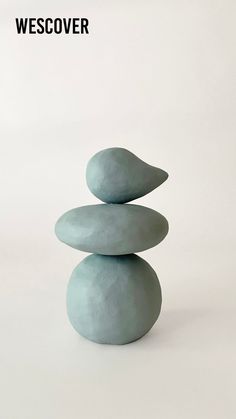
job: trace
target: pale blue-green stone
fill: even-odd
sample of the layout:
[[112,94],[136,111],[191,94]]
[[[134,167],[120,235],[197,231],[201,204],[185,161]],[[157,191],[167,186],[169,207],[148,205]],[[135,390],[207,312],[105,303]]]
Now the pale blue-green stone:
[[75,330],[85,337],[98,343],[115,344],[125,344],[136,340],[141,337],[149,331],[156,321],[160,312],[162,299],[159,281],[155,272],[149,264],[137,255],[113,256],[105,256],[93,254],[85,258],[74,270],[69,281],[67,293],[67,310],[70,321]]
[[94,155],[89,161],[87,166],[86,175],[87,184],[92,193],[101,200],[107,203],[123,203],[131,201],[147,194],[159,186],[168,178],[168,174],[164,171],[156,167],[150,165],[146,163],[129,151],[123,148],[118,148],[117,147],[103,150]]
[[56,234],[59,239],[70,246],[82,251],[106,255],[124,255],[143,251],[156,245],[163,240],[168,231],[168,221],[158,212],[143,206],[128,204],[100,204],[98,205],[89,205],[73,209],[67,212],[57,221],[55,229]]

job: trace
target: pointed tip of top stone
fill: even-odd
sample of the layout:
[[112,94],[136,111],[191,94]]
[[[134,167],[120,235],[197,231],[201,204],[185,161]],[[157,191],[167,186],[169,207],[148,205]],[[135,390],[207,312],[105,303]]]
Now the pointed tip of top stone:
[[86,171],[86,179],[88,187],[93,194],[102,201],[108,203],[125,203],[143,196],[147,194],[162,184],[168,177],[168,173],[163,170],[146,163],[127,149],[119,147],[113,147],[102,150],[97,153],[89,160]]

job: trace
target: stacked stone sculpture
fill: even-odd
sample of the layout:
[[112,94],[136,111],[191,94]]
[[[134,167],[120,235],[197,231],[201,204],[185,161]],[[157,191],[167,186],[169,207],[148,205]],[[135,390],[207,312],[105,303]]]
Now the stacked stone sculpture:
[[143,251],[156,245],[162,241],[168,232],[168,222],[161,214],[147,207],[125,203],[143,196],[150,192],[160,185],[168,178],[168,174],[160,169],[149,165],[124,148],[109,148],[99,152],[92,157],[87,165],[86,176],[88,187],[95,196],[105,203],[96,205],[83,206],[66,212],[56,223],[55,231],[59,240],[78,250],[93,253],[84,259],[74,270],[69,281],[67,293],[67,311],[72,326],[83,336],[98,343],[115,344],[124,344],[137,340],[148,332],[157,320],[161,309],[162,298],[160,283],[154,270],[146,261],[133,253]]

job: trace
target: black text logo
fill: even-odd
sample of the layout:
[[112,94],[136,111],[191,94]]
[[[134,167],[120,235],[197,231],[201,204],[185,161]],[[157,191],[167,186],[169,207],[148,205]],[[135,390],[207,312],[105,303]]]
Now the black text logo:
[[54,18],[56,19],[48,18],[16,18],[16,28],[18,34],[89,34],[89,28],[88,30],[89,23],[89,19],[82,17],[84,18]]

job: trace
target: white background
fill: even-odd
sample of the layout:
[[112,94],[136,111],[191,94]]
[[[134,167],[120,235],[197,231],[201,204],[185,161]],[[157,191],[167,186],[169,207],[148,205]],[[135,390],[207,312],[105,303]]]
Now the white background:
[[[1,78],[1,137],[0,270],[1,390],[0,419],[19,419],[232,419],[236,418],[234,377],[236,364],[235,307],[236,274],[235,217],[236,204],[235,195],[236,160],[235,131],[235,73],[235,28],[236,8],[234,0],[126,1],[59,1],[1,0]],[[87,189],[85,179],[86,162],[96,151],[111,146],[124,146],[144,160],[169,172],[169,180],[159,188],[136,202],[153,208],[164,214],[170,222],[170,231],[165,241],[155,248],[141,254],[157,271],[163,289],[163,308],[160,318],[150,333],[141,340],[126,346],[97,345],[78,336],[70,326],[65,309],[65,297],[67,282],[72,270],[86,254],[63,245],[54,237],[54,224],[62,213],[72,207],[99,202]],[[17,35],[14,18],[19,17],[88,17],[90,21],[90,35]]]

